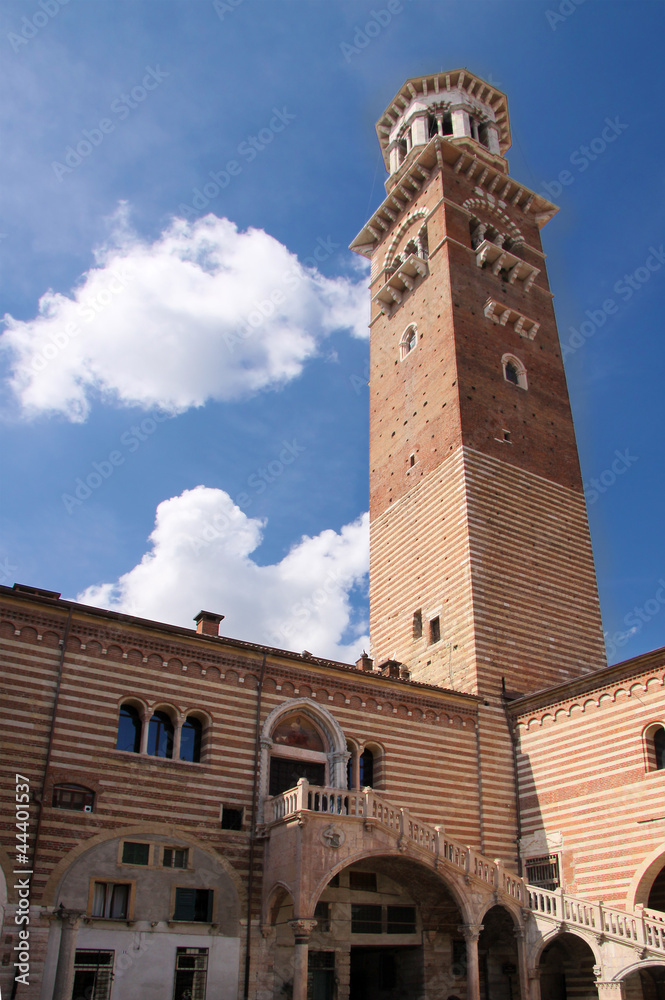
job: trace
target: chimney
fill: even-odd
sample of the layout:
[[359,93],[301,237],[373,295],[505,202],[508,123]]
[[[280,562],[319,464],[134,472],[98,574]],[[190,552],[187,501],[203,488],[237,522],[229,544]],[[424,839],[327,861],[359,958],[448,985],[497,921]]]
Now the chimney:
[[393,659],[388,659],[381,662],[378,666],[378,670],[386,677],[399,677],[401,664],[397,661]]
[[197,626],[196,630],[198,634],[219,637],[219,625],[225,616],[201,610],[194,619]]
[[357,668],[366,672],[371,672],[373,669],[374,661],[368,655],[364,650],[362,655],[356,662],[356,666]]

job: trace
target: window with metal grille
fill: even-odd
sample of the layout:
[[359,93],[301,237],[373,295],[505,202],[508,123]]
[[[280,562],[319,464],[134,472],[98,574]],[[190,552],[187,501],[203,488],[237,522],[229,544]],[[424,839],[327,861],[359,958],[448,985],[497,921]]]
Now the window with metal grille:
[[212,922],[213,902],[213,890],[180,887],[175,889],[175,899],[174,920],[179,921]]
[[177,947],[176,953],[175,978],[173,1000],[205,1000],[208,957],[208,948],[195,948]]
[[314,951],[310,950],[308,956],[308,967],[307,1000],[332,1000],[335,995],[335,953],[331,951]]
[[52,806],[56,808],[92,812],[94,804],[95,794],[93,791],[85,787],[74,784],[60,784],[53,787]]
[[77,949],[75,953],[72,998],[85,997],[91,1000],[109,1000],[111,990],[113,971],[114,951],[103,951],[88,949]]
[[529,884],[542,888],[550,890],[554,890],[558,888],[560,884],[559,861],[558,855],[546,855],[527,859],[525,863],[526,871],[526,879]]
[[377,892],[377,878],[376,873],[363,871],[351,870],[349,873],[349,889],[356,890]]
[[183,869],[187,868],[188,860],[188,849],[178,848],[164,848],[162,862],[164,867],[177,868]]
[[134,865],[149,865],[150,844],[146,843],[130,842],[124,842],[122,852],[122,863]]
[[380,934],[382,931],[382,907],[378,905],[352,904],[351,911],[351,927],[352,933],[361,933]]
[[416,929],[416,912],[414,906],[389,906],[387,908],[387,934],[406,934],[415,933]]

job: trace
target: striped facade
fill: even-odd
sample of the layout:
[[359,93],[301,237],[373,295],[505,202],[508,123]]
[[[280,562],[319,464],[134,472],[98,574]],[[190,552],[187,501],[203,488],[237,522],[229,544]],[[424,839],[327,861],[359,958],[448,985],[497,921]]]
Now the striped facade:
[[79,605],[30,587],[0,587],[0,671],[3,704],[0,842],[0,992],[15,1000],[470,1000],[661,1000],[665,993],[665,654],[662,650],[607,668],[574,431],[539,231],[557,209],[507,175],[510,130],[505,96],[465,70],[408,80],[376,126],[389,174],[386,198],[351,246],[371,261],[370,605],[372,652],[350,665],[218,636],[219,615],[201,611],[195,631]]

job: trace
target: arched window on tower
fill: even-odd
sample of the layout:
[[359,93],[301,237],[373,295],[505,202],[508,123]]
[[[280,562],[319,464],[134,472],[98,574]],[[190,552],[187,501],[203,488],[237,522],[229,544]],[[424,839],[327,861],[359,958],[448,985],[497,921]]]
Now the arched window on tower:
[[166,712],[162,710],[154,713],[149,723],[147,753],[153,756],[168,758],[172,758],[173,754],[174,732],[174,726],[172,720]]
[[121,706],[119,716],[116,745],[116,749],[136,753],[140,752],[142,726],[141,719],[138,709],[132,704],[126,703]]
[[417,330],[414,324],[410,324],[404,332],[400,341],[400,357],[402,361],[410,352],[414,350],[417,345]]
[[504,355],[502,358],[502,367],[505,380],[510,383],[525,390],[528,388],[527,379],[526,368],[519,359],[512,355]]

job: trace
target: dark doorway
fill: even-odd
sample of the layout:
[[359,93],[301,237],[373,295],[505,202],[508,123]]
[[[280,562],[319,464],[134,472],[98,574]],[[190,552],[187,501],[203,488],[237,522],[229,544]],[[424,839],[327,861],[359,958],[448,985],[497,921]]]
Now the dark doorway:
[[335,980],[335,953],[331,951],[310,951],[308,957],[308,989],[307,1000],[334,1000]]
[[423,953],[421,947],[395,947],[391,948],[379,947],[352,947],[350,955],[350,989],[349,1000],[403,1000],[420,995],[423,988]]
[[296,786],[299,779],[304,776],[311,785],[325,786],[325,764],[308,761],[278,757],[272,756],[270,763],[270,772],[269,795],[277,795]]
[[541,1000],[591,1000],[598,996],[594,973],[595,957],[590,947],[581,938],[569,933],[564,933],[555,938],[544,950],[539,963],[540,971]]

